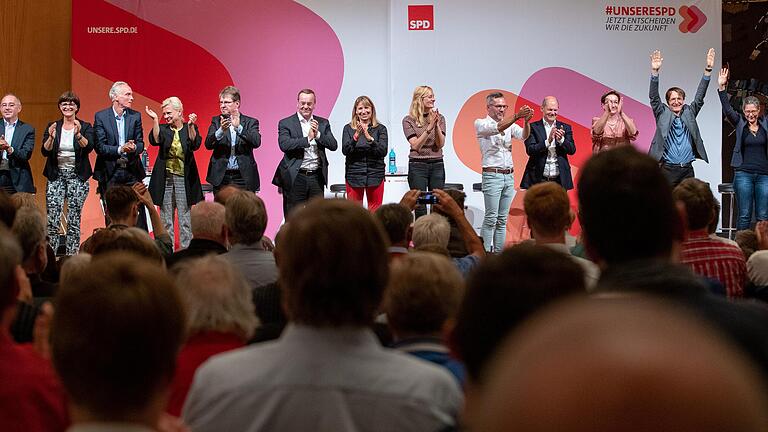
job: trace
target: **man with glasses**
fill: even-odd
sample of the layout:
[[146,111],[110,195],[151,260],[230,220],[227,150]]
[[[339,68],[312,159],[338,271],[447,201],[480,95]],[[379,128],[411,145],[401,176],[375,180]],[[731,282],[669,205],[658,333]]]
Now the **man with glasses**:
[[[475,120],[474,124],[482,158],[482,189],[485,205],[485,213],[481,233],[486,251],[491,252],[498,252],[503,249],[506,233],[506,225],[509,211],[514,194],[514,184],[512,152],[512,139],[523,140],[527,139],[530,133],[529,122],[534,111],[527,105],[522,106],[514,115],[504,118],[508,106],[502,93],[496,92],[486,96],[486,106],[488,114],[485,118]],[[520,127],[515,121],[524,118],[524,126]]]
[[212,118],[204,144],[207,149],[213,150],[208,168],[206,181],[213,186],[213,190],[216,194],[223,186],[230,185],[249,191],[255,192],[260,189],[260,182],[258,168],[252,151],[261,145],[261,139],[258,120],[243,114],[239,111],[240,105],[240,92],[235,86],[227,86],[219,93],[219,101],[221,114]]
[[14,94],[7,94],[0,101],[0,111],[3,117],[2,125],[0,125],[0,189],[10,194],[18,192],[24,192],[35,193],[35,188],[29,162],[34,147],[35,131],[32,126],[21,121],[18,116],[22,108],[20,100]]

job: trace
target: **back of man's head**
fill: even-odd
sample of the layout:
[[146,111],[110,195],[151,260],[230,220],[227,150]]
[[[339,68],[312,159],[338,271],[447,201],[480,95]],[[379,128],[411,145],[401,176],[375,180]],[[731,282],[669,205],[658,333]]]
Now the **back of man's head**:
[[[27,207],[23,207],[17,211],[12,230],[22,248],[23,257],[22,262],[26,263],[33,259],[44,260],[47,258],[45,246],[46,234],[46,222],[43,216],[37,208]],[[36,271],[42,271],[46,263],[39,262],[35,264],[39,267]]]
[[447,321],[455,319],[464,291],[464,280],[454,264],[449,258],[428,252],[412,252],[391,263],[390,279],[386,290],[382,308],[387,315],[387,321],[398,338],[441,334]]
[[130,186],[122,185],[113,185],[107,188],[104,196],[107,214],[112,221],[118,220],[122,221],[131,217],[134,210],[134,206],[139,202],[135,192]]
[[374,217],[381,225],[388,236],[390,244],[394,245],[403,243],[408,241],[408,234],[410,227],[413,222],[413,214],[405,207],[397,203],[391,203],[380,206],[374,213]]
[[159,415],[165,409],[164,392],[174,373],[176,357],[183,340],[185,318],[179,297],[173,282],[161,267],[132,255],[116,253],[94,258],[87,270],[72,276],[68,284],[60,286],[56,299],[57,308],[53,319],[51,339],[53,363],[74,405],[97,421],[135,422],[137,417],[152,413]]
[[[460,208],[464,208],[465,201],[466,197],[466,193],[457,189],[445,189],[444,192],[448,194],[457,204]],[[446,214],[436,207],[434,207],[433,212],[443,215],[449,218]]]
[[624,298],[581,300],[557,305],[535,317],[509,339],[492,366],[484,399],[479,403],[481,414],[474,417],[473,430],[488,432],[513,430],[521,432],[546,431],[593,432],[623,431],[628,432],[707,432],[768,430],[768,403],[762,381],[752,365],[715,330],[686,312],[655,300],[630,297]]
[[13,202],[8,194],[0,189],[0,221],[4,224],[6,228],[10,229],[12,226],[15,218],[16,212],[16,208]]
[[673,191],[673,198],[684,205],[686,211],[688,227],[691,230],[699,230],[707,228],[714,217],[716,212],[717,202],[708,184],[696,178],[689,178],[682,181]]
[[191,208],[191,229],[193,238],[211,240],[224,244],[223,228],[225,224],[225,207],[221,203],[203,201],[198,203]]
[[225,219],[229,234],[229,237],[232,244],[252,245],[260,241],[263,235],[267,225],[267,213],[263,202],[260,197],[251,192],[242,190],[232,194],[227,200],[225,212]]
[[297,323],[315,326],[364,326],[370,324],[380,303],[388,275],[388,258],[385,234],[367,211],[355,203],[344,200],[314,200],[292,217],[291,222],[281,235],[276,257],[279,268],[279,282],[283,291],[285,308],[290,320]]
[[417,247],[428,244],[437,244],[447,248],[450,238],[450,225],[446,217],[435,213],[432,213],[421,217],[416,220],[413,225],[413,234],[412,238],[414,246]]
[[163,265],[164,259],[159,249],[146,231],[136,227],[128,227],[126,228],[109,228],[100,230],[94,234],[92,238],[89,252],[95,257],[118,251],[128,252],[159,265]]
[[658,162],[628,145],[606,152],[599,153],[588,160],[582,171],[578,186],[579,216],[588,252],[596,259],[609,265],[644,258],[669,258],[674,240],[682,240],[682,225],[671,192],[671,186],[659,168]]
[[22,251],[16,239],[9,230],[4,227],[0,226],[0,317],[5,309],[16,306],[19,287],[16,277],[16,268],[21,264],[22,256]]
[[524,207],[529,226],[534,230],[546,236],[553,236],[563,234],[565,230],[570,227],[572,220],[569,198],[565,190],[562,186],[552,182],[545,182],[533,186],[527,190],[524,199]]
[[467,291],[458,315],[452,338],[453,345],[466,366],[469,377],[475,382],[480,382],[487,363],[507,333],[526,320],[532,314],[550,303],[568,296],[586,294],[582,267],[566,255],[543,246],[523,244],[506,249],[499,255],[489,257],[478,266],[467,281]]

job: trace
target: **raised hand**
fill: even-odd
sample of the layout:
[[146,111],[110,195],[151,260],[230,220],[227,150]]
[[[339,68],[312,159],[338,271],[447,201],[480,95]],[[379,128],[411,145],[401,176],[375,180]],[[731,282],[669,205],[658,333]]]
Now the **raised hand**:
[[80,120],[75,119],[74,122],[74,134],[76,135],[80,133],[81,129],[81,125],[79,121]]
[[662,65],[663,59],[661,52],[661,51],[657,50],[653,51],[653,52],[650,57],[651,61],[651,68],[653,72],[658,72]]
[[134,152],[136,148],[134,140],[129,140],[124,144],[122,149],[124,153],[130,153]]
[[0,150],[6,150],[9,146],[8,142],[5,139],[4,135],[0,135]]
[[56,137],[56,123],[52,123],[49,127],[48,130],[49,136],[53,139],[57,138]]
[[711,70],[713,67],[715,60],[715,52],[714,48],[710,48],[707,52],[706,59],[706,68]]
[[195,113],[191,113],[188,117],[188,124],[190,124],[191,125],[196,123],[198,117],[197,116]]
[[154,121],[158,121],[158,116],[156,112],[155,112],[147,106],[145,106],[145,111],[149,117],[151,117]]
[[620,97],[618,101],[617,109],[617,113],[620,114],[624,113],[623,112],[623,97]]
[[729,77],[729,70],[727,67],[723,67],[720,71],[718,77],[718,84],[721,90],[725,90],[725,88],[727,85]]
[[231,117],[223,117],[222,115],[221,120],[221,127],[223,130],[227,130],[232,124],[232,122]]
[[241,123],[240,119],[239,114],[235,116],[232,116],[231,118],[231,122],[233,127],[236,129],[240,126]]

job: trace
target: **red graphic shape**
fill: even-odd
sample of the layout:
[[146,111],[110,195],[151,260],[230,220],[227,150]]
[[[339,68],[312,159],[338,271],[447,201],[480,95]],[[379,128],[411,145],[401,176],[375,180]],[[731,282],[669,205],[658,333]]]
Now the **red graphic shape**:
[[707,22],[707,17],[697,6],[693,5],[694,6],[681,6],[679,11],[684,20],[679,25],[679,30],[683,33],[695,33]]
[[423,31],[427,30],[431,31],[434,30],[434,5],[408,5],[408,29],[414,31]]

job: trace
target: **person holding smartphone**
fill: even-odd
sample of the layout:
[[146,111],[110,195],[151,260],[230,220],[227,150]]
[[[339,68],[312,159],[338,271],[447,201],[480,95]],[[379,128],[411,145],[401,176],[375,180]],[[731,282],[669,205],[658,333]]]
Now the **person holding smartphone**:
[[[424,191],[443,188],[445,183],[445,172],[443,158],[443,148],[445,144],[446,122],[444,117],[435,106],[435,98],[433,90],[428,86],[417,86],[414,91],[409,112],[402,121],[404,134],[410,145],[408,179],[410,189],[416,189]],[[426,214],[426,206],[418,205],[415,210],[417,218]]]
[[348,199],[362,203],[364,193],[367,197],[368,211],[373,212],[382,205],[384,189],[385,165],[384,158],[387,154],[388,144],[387,127],[377,122],[375,106],[369,96],[360,96],[354,102],[351,122],[344,127],[342,141],[342,152],[346,157],[345,171],[346,193]]
[[213,150],[209,163],[206,181],[213,186],[214,193],[218,192],[224,185],[231,185],[248,191],[257,192],[260,188],[260,183],[258,167],[252,152],[261,145],[261,139],[258,119],[243,115],[239,110],[241,100],[239,90],[233,86],[227,86],[219,93],[219,101],[221,114],[212,118],[205,141],[205,148]]
[[559,104],[555,96],[546,96],[543,100],[541,105],[542,119],[530,124],[530,135],[525,141],[526,152],[529,157],[521,183],[521,188],[527,189],[534,185],[542,182],[551,181],[559,184],[566,190],[574,189],[568,155],[575,155],[576,149],[573,138],[572,127],[568,124],[557,120]]

